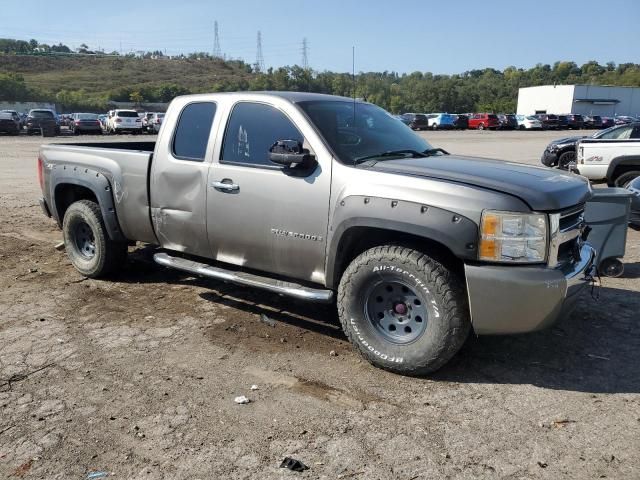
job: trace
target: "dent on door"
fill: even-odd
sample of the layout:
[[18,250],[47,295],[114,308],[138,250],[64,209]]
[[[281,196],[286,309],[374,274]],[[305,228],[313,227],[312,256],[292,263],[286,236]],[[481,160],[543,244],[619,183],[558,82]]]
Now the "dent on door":
[[208,257],[210,253],[206,233],[206,178],[207,170],[203,168],[167,168],[157,174],[152,192],[157,192],[155,205],[151,210],[153,224],[156,234],[161,246],[165,248]]

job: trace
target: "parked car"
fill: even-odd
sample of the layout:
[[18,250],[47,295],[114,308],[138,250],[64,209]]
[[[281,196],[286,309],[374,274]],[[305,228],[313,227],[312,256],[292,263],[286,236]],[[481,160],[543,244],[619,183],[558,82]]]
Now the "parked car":
[[500,124],[497,115],[489,113],[473,113],[469,118],[468,124],[470,129],[476,129],[480,130],[489,129],[495,129],[499,128]]
[[633,117],[629,116],[625,116],[619,115],[621,116],[615,116],[614,119],[614,123],[617,125],[621,125],[636,122],[637,120]]
[[559,115],[557,116],[558,120],[558,129],[569,129],[569,121],[567,115]]
[[541,121],[534,116],[528,115],[530,116],[522,115],[516,115],[516,119],[518,123],[518,128],[521,130],[538,130],[542,129],[542,125]]
[[500,130],[513,130],[518,128],[518,122],[515,115],[511,114],[499,114],[498,117],[500,124]]
[[591,180],[598,181],[606,181],[609,186],[626,188],[636,177],[640,176],[640,122],[623,125],[609,129],[604,135],[596,138],[584,138],[579,141],[576,147],[577,154],[575,170],[580,174]]
[[548,144],[543,153],[541,161],[545,166],[552,167],[557,166],[562,169],[574,169],[576,160],[576,148],[577,144],[580,140],[588,138],[606,140],[610,141],[615,140],[622,140],[634,138],[639,138],[640,131],[629,128],[625,125],[621,126],[615,126],[605,130],[601,130],[589,136],[576,136],[563,138],[555,140]]
[[149,123],[149,121],[153,116],[155,112],[145,112],[141,118],[142,118],[142,130],[150,134],[153,130],[152,126]]
[[598,129],[602,128],[602,117],[598,115],[593,115],[589,116],[585,116],[583,117],[584,123],[584,128],[591,129]]
[[55,112],[49,109],[33,109],[28,112],[26,126],[27,134],[31,135],[35,133],[41,133],[42,129],[53,130],[56,135],[60,135],[60,127]]
[[137,134],[142,131],[142,120],[138,115],[137,111],[133,110],[117,109],[110,112],[107,121],[107,133],[112,134],[128,133]]
[[542,128],[545,130],[554,129],[558,129],[558,119],[557,115],[551,114],[537,114],[533,115],[542,123]]
[[601,117],[602,121],[601,127],[602,129],[606,129],[611,127],[615,125],[615,122],[613,118],[611,117]]
[[23,116],[18,113],[17,111],[13,110],[1,110],[0,112],[3,113],[7,113],[11,114],[12,118],[17,122],[20,130],[23,128],[24,124]]
[[151,133],[153,133],[157,134],[159,131],[163,120],[165,115],[164,113],[154,113],[149,122],[151,130]]
[[[463,345],[473,325],[474,334],[512,334],[538,330],[569,314],[578,293],[589,285],[596,251],[584,240],[581,212],[592,194],[587,181],[578,175],[511,162],[448,155],[408,130],[375,105],[348,98],[298,92],[239,92],[176,97],[171,103],[157,141],[93,145],[45,144],[37,154],[42,209],[61,226],[69,262],[85,277],[103,277],[125,265],[128,245],[139,240],[161,248],[153,258],[161,266],[310,301],[336,302],[341,325],[350,341],[373,365],[403,374],[427,374],[445,365]],[[338,127],[344,117],[357,119],[347,127]]]
[[455,117],[454,125],[456,129],[461,130],[465,130],[469,128],[469,117],[465,114],[456,114]]
[[16,119],[12,113],[6,112],[0,112],[0,133],[6,133],[12,135],[18,135],[20,131],[20,125],[19,120]]
[[74,113],[71,118],[70,127],[71,132],[75,135],[86,133],[102,134],[102,127],[97,114],[89,113]]
[[567,128],[570,129],[579,130],[583,128],[584,128],[584,120],[581,114],[566,114],[567,122]]
[[423,114],[410,113],[406,113],[401,115],[401,120],[413,130],[426,130],[428,127],[428,121],[427,117]]
[[640,230],[640,175],[630,182],[627,189],[631,191],[633,195],[632,197],[630,217],[630,226],[636,230]]
[[444,129],[455,129],[455,116],[447,113],[432,113],[430,114],[424,114],[427,118],[428,122],[428,127],[433,130]]

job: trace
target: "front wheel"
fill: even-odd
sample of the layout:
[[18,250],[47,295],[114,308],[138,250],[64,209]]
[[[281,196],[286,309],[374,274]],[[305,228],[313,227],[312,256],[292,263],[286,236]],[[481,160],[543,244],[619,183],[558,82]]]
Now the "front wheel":
[[338,291],[338,312],[343,329],[351,342],[369,362],[378,367],[398,373],[410,375],[423,375],[437,370],[450,360],[461,348],[470,330],[470,321],[466,297],[463,285],[459,278],[445,266],[422,252],[401,246],[390,245],[373,248],[364,252],[351,263],[343,274]]
[[574,150],[570,150],[561,154],[558,159],[558,166],[560,169],[569,170],[575,165],[576,157],[576,153]]
[[81,200],[70,205],[65,213],[63,221],[63,236],[67,254],[74,267],[83,275],[90,278],[96,278],[104,276],[115,271],[124,264],[127,253],[127,242],[117,242],[110,239],[105,226],[100,208],[95,202],[88,200]]
[[485,126],[484,128],[484,123],[483,125],[482,123],[478,125],[478,130],[484,130]]

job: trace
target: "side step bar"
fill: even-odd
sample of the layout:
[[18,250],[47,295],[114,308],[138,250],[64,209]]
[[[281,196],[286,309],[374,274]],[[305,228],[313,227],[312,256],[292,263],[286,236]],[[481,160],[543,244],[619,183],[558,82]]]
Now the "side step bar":
[[165,253],[158,253],[154,255],[154,261],[163,266],[210,278],[266,290],[280,294],[310,301],[321,302],[330,302],[333,297],[333,291],[325,289],[314,289],[297,284],[251,274],[244,272],[231,271],[178,257],[173,257]]

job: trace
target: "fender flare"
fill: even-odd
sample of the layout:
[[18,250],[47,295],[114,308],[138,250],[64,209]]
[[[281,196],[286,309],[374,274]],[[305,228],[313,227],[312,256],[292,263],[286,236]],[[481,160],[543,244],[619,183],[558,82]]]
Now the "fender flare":
[[350,229],[366,227],[394,232],[409,234],[439,243],[448,248],[456,257],[466,260],[475,260],[477,255],[478,225],[472,220],[454,212],[413,202],[399,201],[382,198],[359,196],[353,196],[342,200],[334,215],[333,228],[329,231],[325,270],[327,287],[336,288],[339,281],[336,277],[337,264],[341,250],[341,243]]
[[74,185],[86,188],[92,192],[97,199],[108,234],[111,240],[118,241],[126,241],[118,222],[112,191],[112,187],[107,177],[98,171],[89,168],[66,165],[55,165],[51,170],[50,176],[51,206],[51,212],[61,228],[62,220],[59,208],[56,204],[56,193],[59,188],[65,185]]
[[624,155],[615,158],[611,161],[607,170],[606,177],[607,181],[612,181],[614,172],[618,166],[623,165],[637,166],[640,168],[640,155]]

